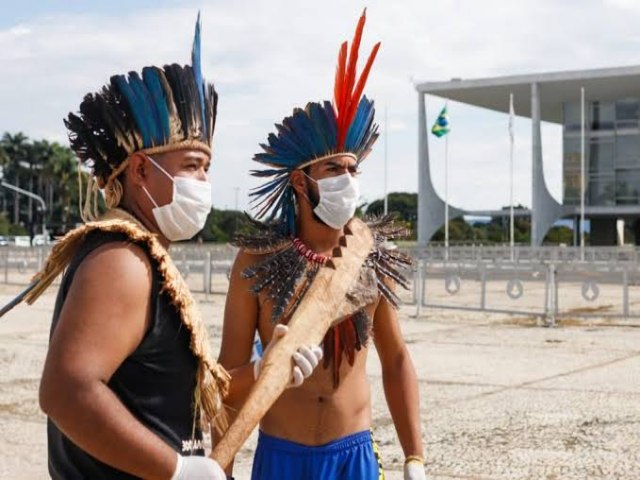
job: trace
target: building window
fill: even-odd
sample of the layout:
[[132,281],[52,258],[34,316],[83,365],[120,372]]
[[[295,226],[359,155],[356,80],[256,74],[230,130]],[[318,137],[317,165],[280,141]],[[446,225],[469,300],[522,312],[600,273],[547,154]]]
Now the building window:
[[563,203],[569,205],[576,205],[580,204],[581,181],[580,172],[581,171],[572,170],[568,171],[565,171],[563,177],[564,194],[563,199]]
[[616,173],[616,204],[623,205],[636,204],[640,203],[640,170],[618,170]]
[[640,120],[640,102],[636,99],[625,99],[617,101],[615,105],[616,115],[616,124],[617,128],[638,128]]
[[589,145],[589,162],[588,171],[592,174],[613,174],[614,166],[614,160],[615,152],[613,138],[593,138]]
[[[564,128],[566,132],[580,132],[581,128],[581,106],[580,102],[565,102],[563,105],[563,120]],[[588,120],[585,120],[586,126],[588,126]]]
[[587,204],[591,206],[599,206],[614,205],[615,201],[615,177],[612,173],[605,175],[590,175],[588,187],[586,194],[587,200]]
[[623,167],[640,167],[640,135],[636,134],[632,134],[628,135],[618,135],[616,138],[616,168]]
[[605,130],[613,130],[615,127],[615,108],[613,102],[596,102],[591,103],[590,113],[591,111],[590,120],[590,129],[594,131]]

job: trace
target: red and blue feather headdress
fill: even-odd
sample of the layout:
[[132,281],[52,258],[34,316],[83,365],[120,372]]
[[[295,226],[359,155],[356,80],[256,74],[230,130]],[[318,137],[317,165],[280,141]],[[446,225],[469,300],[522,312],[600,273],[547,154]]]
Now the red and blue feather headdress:
[[251,171],[253,176],[270,179],[265,183],[251,192],[258,219],[280,223],[287,234],[293,234],[295,230],[295,209],[293,189],[289,182],[290,173],[334,156],[352,155],[359,164],[367,156],[378,136],[378,128],[374,121],[374,102],[362,95],[369,72],[380,46],[379,42],[375,44],[359,77],[356,72],[359,48],[366,17],[366,9],[359,20],[348,55],[348,42],[344,42],[340,47],[334,87],[334,102],[308,103],[304,109],[297,108],[276,127],[277,132],[269,135],[266,144],[261,144],[263,151],[252,158],[270,168]]

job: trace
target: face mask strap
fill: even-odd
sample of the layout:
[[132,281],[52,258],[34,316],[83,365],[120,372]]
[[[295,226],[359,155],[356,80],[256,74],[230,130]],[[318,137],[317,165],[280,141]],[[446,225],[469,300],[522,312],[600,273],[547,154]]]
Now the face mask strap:
[[[146,157],[150,160],[152,164],[156,167],[163,173],[175,184],[175,181],[173,177],[156,161],[149,155],[145,154]],[[150,194],[146,188],[146,187],[142,186],[143,191],[144,191],[150,200],[156,208],[160,208],[159,207],[157,203]]]
[[158,204],[156,202],[150,194],[146,188],[147,187],[142,186],[143,191],[144,191],[150,200],[156,208],[159,208]]
[[318,184],[318,181],[310,176],[306,173],[305,174],[304,170],[300,170],[305,177],[306,177],[315,183]]
[[173,182],[175,183],[175,181],[173,177],[162,167],[159,164],[159,163],[154,160],[151,156],[147,155],[145,156],[162,172]]

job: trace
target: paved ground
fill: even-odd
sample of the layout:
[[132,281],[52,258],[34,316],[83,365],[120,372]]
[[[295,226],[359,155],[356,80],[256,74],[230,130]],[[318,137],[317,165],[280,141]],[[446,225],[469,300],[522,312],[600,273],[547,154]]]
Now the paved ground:
[[[640,329],[630,325],[612,327],[593,319],[587,326],[575,321],[553,329],[536,327],[533,319],[447,311],[428,311],[418,320],[411,318],[414,308],[405,307],[402,311],[402,327],[420,378],[421,403],[428,475],[429,479],[530,479],[534,480],[595,479],[640,479]],[[0,478],[13,480],[46,478],[46,436],[44,419],[37,405],[37,388],[46,350],[53,295],[48,294],[32,307],[19,307],[0,321]],[[369,363],[374,403],[374,432],[381,447],[388,480],[401,479],[402,457],[382,393],[380,371],[374,351]],[[201,305],[207,318],[217,319],[211,323],[212,334],[218,339],[224,297],[217,294]],[[239,454],[236,479],[248,478],[254,439]],[[1,287],[0,303],[4,303],[19,288]]]

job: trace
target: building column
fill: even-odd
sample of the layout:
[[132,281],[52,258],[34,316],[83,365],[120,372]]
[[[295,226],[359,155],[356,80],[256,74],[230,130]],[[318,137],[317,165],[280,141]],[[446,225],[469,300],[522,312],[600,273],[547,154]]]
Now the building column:
[[[425,93],[418,92],[418,247],[426,247],[431,238],[444,223],[445,211],[445,201],[436,193],[431,179],[428,140],[428,132],[425,99]],[[464,211],[449,205],[449,220],[462,216]]]
[[544,176],[541,135],[541,121],[539,85],[534,82],[531,86],[532,142],[532,189],[531,242],[531,246],[540,246],[542,243],[547,232],[562,215],[563,207],[552,197],[547,188]]

